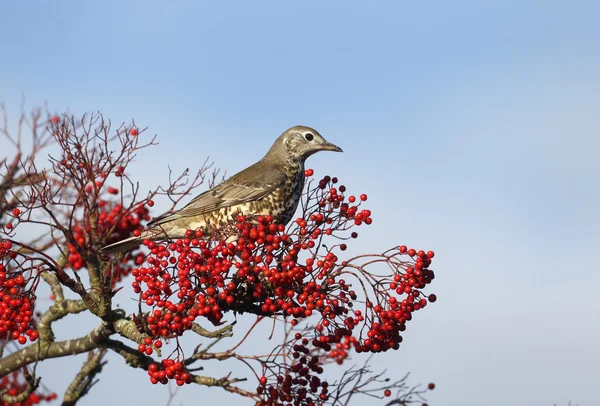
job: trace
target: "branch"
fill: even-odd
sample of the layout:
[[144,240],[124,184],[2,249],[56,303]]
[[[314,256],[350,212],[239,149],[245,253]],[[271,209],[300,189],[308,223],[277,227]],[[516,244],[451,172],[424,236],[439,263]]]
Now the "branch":
[[129,339],[139,344],[142,343],[147,336],[146,334],[140,332],[137,326],[134,321],[128,318],[122,318],[115,324],[116,332],[124,337]]
[[25,402],[29,397],[38,387],[40,383],[41,378],[36,378],[28,373],[28,372],[24,367],[24,375],[27,385],[25,389],[20,393],[16,395],[9,395],[6,389],[0,390],[0,400],[6,404],[13,404],[18,403]]
[[106,347],[112,350],[116,353],[122,356],[127,364],[135,368],[139,368],[147,370],[151,364],[156,363],[156,362],[153,358],[142,353],[137,350],[132,348],[117,340],[108,339],[106,343]]
[[41,275],[42,279],[50,286],[52,294],[56,303],[60,303],[60,302],[64,301],[64,293],[61,285],[58,279],[55,274],[48,272],[42,272]]
[[104,323],[102,323],[85,336],[75,339],[57,342],[39,341],[9,355],[0,360],[0,378],[16,370],[22,366],[35,362],[52,358],[56,358],[84,353],[94,349],[105,343],[109,336],[114,334],[114,330]]
[[52,330],[51,324],[56,321],[61,319],[69,314],[76,314],[88,309],[87,304],[82,300],[65,300],[64,297],[62,301],[58,301],[45,312],[40,318],[37,328],[40,337],[40,341],[49,342],[54,341],[54,334]]
[[[132,348],[117,340],[108,339],[106,343],[107,347],[123,357],[127,364],[133,367],[147,370],[151,364],[160,364],[156,361],[153,358],[142,353],[137,350]],[[235,383],[246,381],[246,378],[231,378],[227,377],[221,378],[215,378],[190,374],[194,383],[201,385],[213,387],[220,387],[227,391],[248,397],[256,397],[256,394],[244,390],[238,387],[232,385]]]
[[234,321],[233,323],[215,331],[211,331],[207,330],[196,323],[192,323],[192,331],[201,336],[208,338],[218,338],[233,337],[233,326],[237,323]]
[[194,383],[201,385],[212,387],[220,387],[229,392],[238,394],[242,396],[249,397],[256,397],[256,393],[249,392],[238,387],[231,385],[235,383],[247,381],[247,378],[231,378],[226,377],[218,379],[216,378],[201,376],[190,374],[192,377]]
[[87,394],[93,385],[98,381],[93,379],[102,369],[106,362],[101,362],[106,353],[107,349],[101,349],[96,352],[91,351],[88,356],[88,358],[74,379],[65,392],[63,400],[62,406],[72,406],[76,404],[78,400]]

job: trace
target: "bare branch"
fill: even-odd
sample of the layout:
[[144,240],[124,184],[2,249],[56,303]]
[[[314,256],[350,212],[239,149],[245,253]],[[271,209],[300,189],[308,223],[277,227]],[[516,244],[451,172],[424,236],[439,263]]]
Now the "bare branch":
[[84,396],[88,393],[91,388],[98,380],[94,380],[95,376],[101,372],[102,368],[105,364],[102,360],[106,352],[106,349],[100,349],[95,351],[90,351],[87,359],[78,373],[65,392],[62,405],[65,406],[73,406]]
[[102,323],[85,336],[75,339],[57,342],[39,341],[0,359],[0,377],[4,376],[20,368],[21,366],[51,358],[56,358],[84,353],[96,348],[104,343],[112,333],[114,332]]

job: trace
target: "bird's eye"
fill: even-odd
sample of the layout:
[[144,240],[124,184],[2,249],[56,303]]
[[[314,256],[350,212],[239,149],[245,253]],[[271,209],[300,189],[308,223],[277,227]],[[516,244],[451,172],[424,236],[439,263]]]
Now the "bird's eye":
[[311,133],[306,133],[305,135],[305,139],[308,141],[312,141],[314,138],[313,134]]

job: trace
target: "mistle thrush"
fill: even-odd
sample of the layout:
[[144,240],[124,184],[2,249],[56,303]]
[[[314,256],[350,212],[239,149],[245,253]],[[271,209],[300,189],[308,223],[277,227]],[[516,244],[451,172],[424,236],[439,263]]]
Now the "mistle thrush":
[[235,215],[271,215],[278,224],[286,224],[292,219],[301,197],[305,180],[304,165],[307,158],[318,151],[333,151],[342,152],[341,148],[327,141],[314,129],[303,126],[296,126],[287,130],[277,139],[264,157],[258,162],[236,174],[221,184],[197,196],[179,211],[165,214],[149,222],[146,230],[137,237],[133,237],[105,246],[101,251],[110,252],[125,251],[140,245],[144,239],[159,240],[183,238],[187,230],[206,229],[210,227],[221,227],[230,221]]

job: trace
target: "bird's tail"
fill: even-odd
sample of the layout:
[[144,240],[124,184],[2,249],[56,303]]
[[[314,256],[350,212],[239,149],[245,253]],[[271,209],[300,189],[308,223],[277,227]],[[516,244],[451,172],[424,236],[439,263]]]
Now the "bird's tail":
[[107,245],[100,249],[100,252],[107,253],[116,253],[121,252],[128,251],[141,245],[145,237],[139,236],[135,237],[135,236]]
[[139,236],[135,236],[107,245],[100,249],[100,252],[107,253],[115,253],[128,251],[141,245],[145,239],[148,239],[156,241],[172,238],[182,238],[184,234],[179,235],[179,233],[174,232],[168,233],[163,229],[150,228],[150,229],[143,231]]

